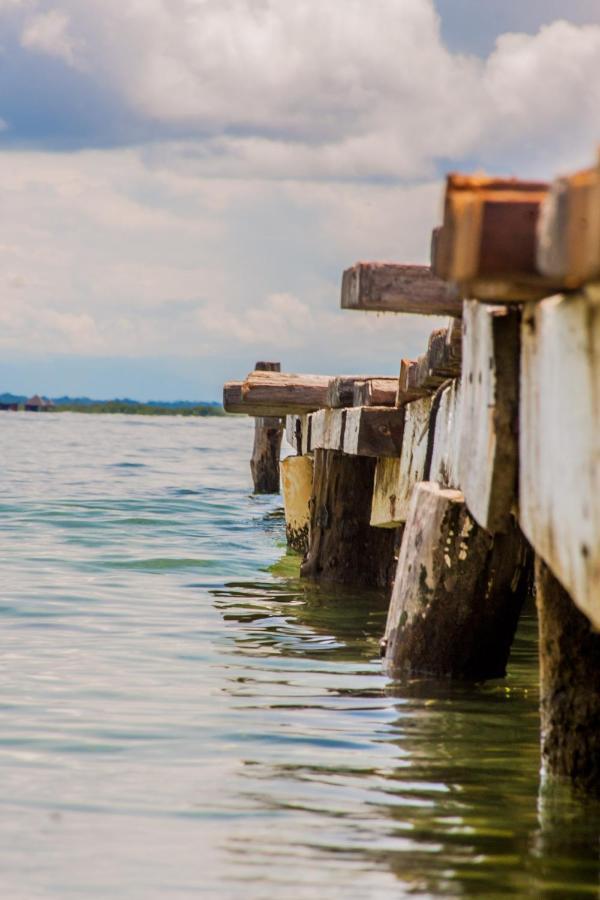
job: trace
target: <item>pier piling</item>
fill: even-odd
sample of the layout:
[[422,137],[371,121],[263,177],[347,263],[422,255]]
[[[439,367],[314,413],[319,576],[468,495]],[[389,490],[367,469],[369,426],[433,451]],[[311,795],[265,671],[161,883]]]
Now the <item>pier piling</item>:
[[[256,494],[274,494],[279,492],[280,484],[279,462],[283,429],[283,423],[281,418],[270,416],[268,417],[256,417],[255,424],[254,446],[250,465]],[[264,371],[279,372],[281,368],[280,363],[259,361],[255,366],[255,371]]]

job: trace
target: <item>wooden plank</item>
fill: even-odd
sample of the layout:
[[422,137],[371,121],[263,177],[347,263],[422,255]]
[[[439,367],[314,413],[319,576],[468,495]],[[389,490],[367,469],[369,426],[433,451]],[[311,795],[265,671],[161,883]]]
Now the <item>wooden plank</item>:
[[537,262],[540,272],[566,288],[573,289],[600,277],[600,158],[597,166],[555,180],[542,207],[538,229]]
[[452,380],[441,392],[438,407],[433,424],[433,446],[429,470],[424,476],[427,480],[439,483],[442,487],[460,489],[460,479],[459,475],[460,461],[461,421],[461,380]]
[[552,297],[526,309],[522,326],[519,507],[521,527],[534,548],[595,627],[600,628],[600,382],[600,297],[596,290],[573,295]]
[[326,376],[254,371],[248,375],[242,386],[242,404],[254,409],[262,409],[262,415],[284,415],[310,412],[325,407],[330,378]]
[[302,436],[304,416],[296,415],[287,415],[285,422],[285,435],[287,443],[292,447],[297,455],[302,455]]
[[415,485],[423,480],[427,456],[430,417],[433,400],[430,396],[410,403],[404,407],[405,418],[402,448],[399,457],[392,459],[379,459],[377,464],[371,516],[371,525],[375,527],[396,528],[405,522],[408,514],[412,492]]
[[466,301],[463,318],[463,373],[459,481],[471,513],[479,525],[493,533],[509,527],[511,513],[516,506],[518,458],[518,406],[519,384],[520,316],[518,311],[496,306],[486,306],[473,301]]
[[456,289],[433,275],[429,267],[380,262],[359,262],[344,272],[342,283],[341,304],[342,309],[384,312],[411,313],[446,316],[460,316],[463,309]]
[[321,409],[311,415],[311,450],[323,449],[341,451],[343,447],[346,409]]
[[417,386],[417,378],[419,366],[419,362],[407,359],[402,359],[401,362],[397,396],[396,397],[396,406],[399,407],[428,395],[430,392],[426,389]]
[[[390,380],[386,376],[370,375],[342,375],[331,379],[329,383],[326,406],[329,408],[344,408],[356,405],[355,400],[355,389],[357,385],[361,385],[366,382],[385,383]],[[395,383],[395,387],[397,387],[397,380],[393,379]],[[369,405],[387,405],[373,403]]]
[[343,439],[343,452],[350,455],[378,457],[398,456],[402,449],[404,428],[404,410],[393,408],[363,408],[346,409],[344,434]]
[[526,182],[513,179],[497,179],[451,175],[447,179],[445,200],[444,223],[436,238],[434,249],[434,271],[437,276],[457,283],[463,296],[499,301],[541,298],[553,287],[554,282],[539,273],[536,262],[536,231],[541,205],[548,192],[548,185],[542,182]]
[[390,377],[369,378],[369,379],[355,383],[353,398],[353,406],[381,407],[382,406],[395,407],[398,390],[398,379]]
[[312,453],[312,418],[313,414],[307,414],[302,416],[302,436],[301,453],[304,455]]
[[462,493],[429,483],[415,486],[402,542],[383,645],[386,670],[392,677],[426,675],[474,680],[504,676],[512,641],[528,583],[528,553],[521,534],[515,525],[509,534],[494,537],[478,526],[469,514]]
[[235,381],[225,383],[223,390],[223,405],[225,412],[232,414],[239,414],[261,418],[266,416],[280,418],[284,418],[291,412],[289,403],[282,404],[278,405],[274,404],[267,406],[262,402],[255,404],[248,402],[243,395],[242,390],[244,382]]
[[281,461],[281,480],[286,522],[286,534],[288,543],[291,547],[299,552],[304,553],[308,551],[310,514],[309,503],[312,494],[313,474],[313,461],[311,457],[305,456],[291,456]]

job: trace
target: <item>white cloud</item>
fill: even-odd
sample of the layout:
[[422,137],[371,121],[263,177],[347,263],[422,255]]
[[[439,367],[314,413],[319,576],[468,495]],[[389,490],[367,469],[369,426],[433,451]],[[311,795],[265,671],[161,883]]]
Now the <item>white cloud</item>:
[[597,138],[600,95],[600,27],[555,22],[534,35],[503,34],[488,60],[451,54],[443,44],[432,0],[312,0],[58,0],[39,0],[35,13],[26,12],[20,40],[29,51],[59,57],[71,67],[85,67],[86,77],[126,101],[129,120],[150,122],[154,140],[134,149],[45,154],[5,151],[0,175],[3,215],[11,230],[0,239],[0,288],[3,304],[0,341],[4,353],[56,351],[97,355],[219,357],[234,353],[257,359],[267,350],[315,369],[362,369],[364,353],[387,370],[402,356],[420,352],[434,322],[424,319],[366,317],[338,310],[341,270],[359,257],[425,262],[442,195],[436,161],[453,168],[467,157],[470,165],[545,177],[557,169],[590,163]]
[[47,12],[32,16],[25,24],[21,37],[21,43],[24,48],[46,54],[61,59],[69,65],[77,68],[80,64],[78,49],[80,42],[75,40],[70,31],[70,16],[66,13],[55,8]]
[[337,178],[381,176],[407,179],[431,176],[435,160],[477,155],[493,164],[501,163],[497,149],[508,150],[511,162],[525,140],[531,157],[548,160],[547,139],[560,139],[566,122],[573,123],[578,139],[597,135],[597,97],[600,84],[600,25],[577,26],[559,20],[534,35],[503,34],[489,60],[450,53],[444,45],[432,0],[377,0],[366,9],[363,0],[304,0],[295,4],[285,0],[93,0],[64,0],[30,20],[23,35],[24,44],[73,62],[85,45],[88,73],[123,97],[134,114],[153,123],[158,136],[178,127],[193,136],[188,145],[204,173],[226,177]]

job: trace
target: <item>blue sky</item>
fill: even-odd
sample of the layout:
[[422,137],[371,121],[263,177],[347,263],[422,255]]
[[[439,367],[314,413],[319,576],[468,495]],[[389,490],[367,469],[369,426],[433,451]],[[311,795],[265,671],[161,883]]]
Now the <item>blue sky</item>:
[[435,321],[413,317],[376,317],[338,310],[341,270],[361,258],[426,262],[430,232],[439,217],[442,174],[448,169],[475,169],[543,177],[592,163],[599,135],[600,7],[596,0],[435,0],[296,0],[0,0],[0,186],[3,214],[0,241],[0,391],[218,399],[222,380],[243,376],[258,358],[271,358],[296,371],[396,373],[400,357],[419,353]]

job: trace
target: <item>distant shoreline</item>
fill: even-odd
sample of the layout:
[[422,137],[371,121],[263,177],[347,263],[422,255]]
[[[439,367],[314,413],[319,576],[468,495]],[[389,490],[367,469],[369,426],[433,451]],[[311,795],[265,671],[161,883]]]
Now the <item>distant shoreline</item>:
[[[79,403],[58,403],[35,413],[41,415],[68,412],[87,414],[120,414],[154,416],[214,417],[221,417],[226,415],[222,406],[216,404],[202,403],[182,406],[174,405],[164,405],[115,401]],[[19,404],[19,412],[24,410],[23,404]]]
[[72,412],[88,414],[120,414],[160,416],[173,415],[191,417],[212,417],[225,415],[223,408],[217,405],[199,403],[193,406],[175,406],[139,403],[124,403],[117,401],[102,402],[85,404],[57,404],[49,412]]

